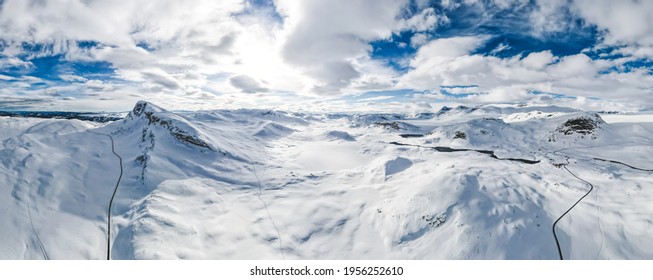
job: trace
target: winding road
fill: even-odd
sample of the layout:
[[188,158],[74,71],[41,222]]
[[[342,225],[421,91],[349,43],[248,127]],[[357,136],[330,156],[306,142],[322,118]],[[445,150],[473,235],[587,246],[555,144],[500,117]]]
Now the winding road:
[[113,202],[116,194],[123,175],[123,160],[121,156],[116,153],[115,148],[115,142],[113,138],[110,134],[99,133],[88,130],[88,132],[95,134],[109,137],[111,141],[112,153],[119,159],[120,167],[120,173],[114,189],[111,198],[109,202],[107,214],[107,260],[111,260],[111,217]]
[[[552,229],[558,252],[560,260],[564,260],[564,258],[561,249],[559,240],[555,229],[558,222],[586,197],[594,190],[595,186],[583,179],[578,176],[568,169],[569,161],[569,156],[560,154],[564,156],[567,163],[562,165],[564,169],[574,177],[590,186],[590,190],[581,197],[554,222],[552,226]],[[594,157],[590,160],[595,160],[617,164],[623,165],[635,170],[643,171],[648,172],[653,172],[653,169],[646,169],[635,167],[629,164],[614,160],[603,159],[601,158]],[[603,229],[600,222],[600,214],[599,216],[599,226],[603,235]],[[599,255],[603,245],[602,243],[599,251]],[[562,150],[552,152],[555,154]],[[597,210],[600,211],[599,207],[597,203]],[[598,196],[597,199],[598,202]]]
[[566,171],[579,180],[589,185],[591,187],[590,188],[587,193],[586,193],[581,197],[568,209],[553,223],[552,228],[553,233],[557,248],[560,260],[564,260],[564,258],[561,249],[559,240],[555,229],[558,222],[566,215],[578,204],[586,197],[591,193],[594,188],[592,184],[585,180],[579,177],[567,168],[567,166],[569,162],[567,158],[567,165],[562,166]]

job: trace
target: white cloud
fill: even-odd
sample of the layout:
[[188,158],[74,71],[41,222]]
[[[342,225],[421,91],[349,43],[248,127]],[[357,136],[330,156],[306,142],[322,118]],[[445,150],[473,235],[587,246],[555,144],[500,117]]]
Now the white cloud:
[[59,78],[65,81],[70,82],[76,82],[83,81],[81,82],[87,81],[87,78],[75,75],[65,74],[63,75],[59,75]]
[[469,36],[467,37],[454,37],[450,38],[433,40],[426,45],[420,48],[414,60],[417,63],[428,60],[433,57],[457,57],[465,55],[478,48],[483,45],[490,36]]
[[387,100],[395,98],[395,96],[374,96],[376,97],[373,97],[358,99],[357,102],[365,102],[376,101],[380,101]]
[[[231,15],[243,9],[243,2],[239,0],[219,1],[150,1],[140,0],[117,3],[109,0],[81,1],[75,0],[30,1],[8,0],[3,2],[0,14],[0,32],[3,40],[11,44],[2,53],[10,58],[2,64],[17,63],[15,56],[21,54],[17,49],[23,43],[43,45],[37,52],[27,53],[32,57],[64,54],[67,60],[100,61],[109,62],[116,70],[119,77],[128,81],[145,82],[144,86],[149,87],[157,85],[165,89],[176,90],[187,88],[183,81],[178,80],[175,76],[188,71],[205,72],[215,72],[215,68],[233,63],[236,57],[225,63],[220,56],[228,53],[233,48],[238,32],[245,30]],[[100,45],[82,49],[78,47],[77,41],[96,42]],[[146,51],[136,45],[143,44],[153,47],[153,51]]]
[[269,90],[261,85],[258,81],[251,77],[246,75],[235,76],[230,78],[230,83],[235,87],[245,93],[255,93],[268,92]]
[[[483,94],[457,98],[458,102],[474,103],[513,102],[535,100],[539,98],[528,93],[534,91],[551,92],[586,98],[584,102],[588,103],[595,98],[603,100],[605,105],[614,102],[636,106],[653,103],[653,77],[645,69],[624,73],[610,72],[608,70],[624,62],[619,60],[592,60],[584,54],[556,57],[548,51],[532,53],[525,57],[518,55],[513,57],[503,58],[471,54],[476,47],[486,39],[482,37],[460,37],[435,40],[420,48],[416,56],[410,62],[411,70],[399,79],[398,87],[425,90],[437,89],[440,85],[478,85],[475,91]],[[451,97],[438,95],[439,98],[446,99]]]
[[537,6],[530,14],[530,22],[535,35],[541,35],[548,32],[556,32],[560,33],[567,32],[576,25],[573,16],[583,20],[585,27],[596,26],[602,34],[602,43],[609,45],[622,47],[626,46],[622,53],[635,56],[653,58],[653,13],[653,1],[626,0],[622,1],[604,0],[536,0]]
[[573,4],[576,12],[581,16],[589,23],[597,25],[599,29],[607,31],[605,38],[607,44],[632,44],[648,46],[653,46],[653,1],[648,1],[626,0],[622,1],[600,0],[575,0]]
[[420,12],[413,16],[407,19],[400,21],[401,29],[408,29],[412,30],[416,32],[433,31],[441,22],[444,23],[448,22],[448,18],[444,15],[436,15],[434,8],[425,8]]
[[556,77],[561,79],[568,78],[574,76],[590,76],[596,74],[601,70],[607,68],[594,61],[584,54],[580,54],[576,55],[572,55],[561,58],[559,62],[552,65],[548,66],[546,70],[552,75]]
[[517,6],[517,7],[527,5],[530,1],[528,0],[492,0],[491,2],[500,9],[506,9]]
[[491,55],[495,55],[507,50],[511,49],[511,46],[507,44],[503,43],[500,43],[497,47],[490,52]]
[[[471,36],[469,37],[458,37],[443,39],[436,39],[421,47],[414,58],[410,62],[411,70],[400,78],[397,86],[400,88],[410,88],[420,90],[424,90],[437,88],[441,85],[473,84],[473,81],[459,83],[460,79],[465,79],[465,76],[457,76],[468,67],[483,67],[474,63],[475,57],[467,56],[470,52],[482,45],[489,37],[485,36]],[[452,77],[457,81],[451,81]],[[476,71],[483,70],[478,68]]]
[[[408,25],[400,20],[400,14],[407,1],[384,0],[332,1],[309,1],[277,0],[276,4],[281,14],[285,17],[284,28],[282,35],[283,47],[281,51],[285,61],[300,68],[306,74],[315,81],[314,91],[329,94],[339,93],[354,80],[362,76],[356,64],[365,61],[371,51],[370,41],[389,38],[393,33]],[[417,28],[422,21],[416,18],[411,26]],[[431,18],[426,16],[421,19],[427,21]]]
[[537,70],[541,70],[546,66],[555,62],[555,58],[550,51],[543,51],[541,52],[535,52],[528,55],[524,58],[522,60],[523,65],[531,69]]
[[9,57],[5,58],[0,58],[0,69],[13,68],[29,68],[34,66],[31,62],[22,60],[18,58],[14,57]]
[[569,14],[565,13],[568,6],[568,0],[537,0],[535,9],[529,14],[529,19],[533,34],[537,36],[542,36],[547,33],[558,33],[567,31],[571,28],[569,18],[568,20]]
[[[436,90],[443,85],[480,85],[476,90],[485,94],[462,98],[460,102],[479,102],[525,100],[534,98],[528,91],[535,90],[598,98],[616,102],[653,103],[651,75],[644,68],[626,73],[605,72],[637,58],[653,58],[653,1],[565,0],[535,1],[536,6],[529,10],[529,0],[442,1],[443,11],[427,7],[430,1],[420,0],[415,2],[421,10],[406,17],[408,0],[339,0],[329,1],[307,0],[274,0],[278,15],[269,7],[261,10],[242,0],[153,1],[69,0],[34,1],[4,0],[0,12],[0,69],[33,68],[30,58],[56,55],[73,62],[109,62],[116,81],[101,81],[96,77],[66,72],[56,73],[67,85],[27,77],[15,78],[0,75],[6,96],[19,92],[36,97],[47,93],[43,86],[82,105],[84,98],[102,91],[102,101],[92,100],[93,106],[128,104],[133,100],[150,97],[172,105],[200,106],[201,101],[256,107],[262,100],[271,104],[288,103],[289,107],[303,107],[299,101],[332,102],[337,94],[356,94],[368,91],[405,89]],[[435,39],[438,30],[452,21],[445,13],[459,9],[464,5],[484,10],[481,21],[488,20],[490,14],[512,9],[523,13],[533,35],[542,36],[551,32],[565,32],[574,24],[569,17],[580,16],[588,26],[594,24],[602,31],[605,46],[618,46],[615,52],[632,56],[617,60],[593,60],[584,54],[558,57],[547,51],[502,58],[471,54],[492,37],[483,35]],[[392,35],[407,30],[415,33],[410,39],[410,45],[418,50],[414,57],[409,57],[397,63],[410,69],[404,73],[389,66],[386,60],[372,59],[371,41],[389,40]],[[23,50],[25,44],[44,46],[36,50]],[[96,45],[80,47],[79,41],[94,41]],[[506,43],[496,48],[495,54],[509,49]],[[64,102],[50,95],[46,96],[49,102]],[[43,85],[39,89],[29,88],[36,83]],[[393,106],[391,102],[384,102],[383,106]],[[584,99],[586,105],[593,99]]]
[[10,76],[0,74],[0,80],[9,81],[15,80],[15,78]]
[[168,89],[173,90],[179,90],[182,86],[180,82],[174,77],[168,73],[157,68],[149,70],[143,70],[139,72],[145,80],[161,86]]
[[[407,1],[385,0],[381,2],[372,0],[348,1],[276,1],[275,5],[283,18],[283,25],[276,23],[270,12],[254,12],[239,17],[235,15],[252,6],[240,0],[218,1],[178,1],[168,0],[154,1],[136,0],[118,4],[109,0],[82,1],[78,0],[58,0],[37,2],[6,0],[0,12],[0,31],[3,39],[10,44],[3,49],[3,55],[9,57],[2,60],[0,66],[14,66],[21,61],[23,67],[30,67],[29,63],[15,57],[27,53],[19,47],[23,43],[44,45],[37,51],[26,51],[32,57],[48,56],[62,54],[68,61],[106,61],[114,68],[116,77],[128,82],[134,82],[147,91],[158,90],[183,94],[191,93],[200,88],[209,88],[220,94],[228,94],[240,91],[229,79],[209,80],[211,76],[221,75],[232,76],[245,75],[259,81],[267,81],[266,88],[272,91],[288,91],[300,94],[335,94],[391,86],[396,72],[387,66],[370,59],[370,41],[390,38],[393,32],[408,29],[425,30],[433,27],[438,20],[432,9],[424,10],[405,21],[401,16]],[[77,41],[92,41],[100,44],[80,48]],[[71,82],[69,73],[60,73],[64,80]]]
[[99,91],[104,92],[109,91],[114,89],[114,85],[110,83],[106,83],[102,81],[98,80],[87,80],[89,81],[85,81],[84,85],[87,89],[95,91]]
[[414,48],[418,48],[426,44],[429,40],[428,35],[427,35],[423,33],[417,33],[411,37],[410,42],[411,46]]

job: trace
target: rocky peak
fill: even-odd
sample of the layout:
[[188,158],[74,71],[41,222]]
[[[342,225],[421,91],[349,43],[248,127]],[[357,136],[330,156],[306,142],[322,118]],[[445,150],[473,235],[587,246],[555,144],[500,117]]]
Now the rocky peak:
[[145,139],[145,135],[149,132],[152,126],[158,126],[163,128],[169,132],[173,137],[180,141],[188,144],[210,149],[213,150],[207,141],[203,140],[198,130],[191,124],[183,118],[175,114],[146,101],[138,101],[131,112],[129,114],[126,120],[131,120],[141,124],[146,121],[147,125],[142,128],[143,132],[143,139]]
[[573,118],[568,119],[565,123],[558,127],[557,131],[566,135],[570,135],[575,133],[585,135],[591,134],[604,122],[598,114],[594,114],[590,115],[585,115]]
[[138,101],[131,112],[129,113],[128,117],[133,119],[134,118],[146,116],[144,117],[150,117],[152,114],[157,113],[167,112],[166,110],[159,107],[149,102],[145,101]]

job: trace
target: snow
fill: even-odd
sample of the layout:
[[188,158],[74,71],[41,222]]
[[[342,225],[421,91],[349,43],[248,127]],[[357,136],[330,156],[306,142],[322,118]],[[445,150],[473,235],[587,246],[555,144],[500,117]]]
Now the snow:
[[[125,119],[102,125],[88,121],[0,117],[0,224],[0,259],[106,259],[108,203],[120,171],[119,161],[111,151],[111,140],[104,133],[114,138],[116,151],[123,159],[124,172],[111,212],[111,257],[119,259],[559,259],[551,224],[589,190],[589,185],[570,174],[564,167],[594,186],[594,190],[559,222],[556,229],[564,259],[653,259],[653,205],[653,177],[648,169],[653,169],[653,124],[646,115],[600,114],[550,106],[491,106],[448,108],[429,114],[410,115],[392,114],[351,115],[307,114],[254,110],[223,110],[192,112],[171,112],[150,103],[140,101]],[[607,160],[619,161],[644,170],[639,170]]]
[[[306,142],[293,148],[299,152],[296,156],[296,164],[295,168],[312,171],[349,169],[366,165],[372,158],[359,153],[360,145],[354,144],[324,142]],[[287,153],[289,157],[295,157],[291,153]]]
[[411,167],[412,165],[412,161],[406,158],[402,157],[396,157],[386,162],[385,167],[385,175],[388,176],[401,172]]
[[653,122],[653,114],[640,113],[642,114],[602,114],[601,116],[606,122],[611,123],[621,123],[625,122],[632,123],[649,123]]
[[355,137],[346,132],[342,131],[337,131],[333,130],[335,131],[329,131],[325,133],[325,138],[328,140],[333,140],[352,141],[356,141]]

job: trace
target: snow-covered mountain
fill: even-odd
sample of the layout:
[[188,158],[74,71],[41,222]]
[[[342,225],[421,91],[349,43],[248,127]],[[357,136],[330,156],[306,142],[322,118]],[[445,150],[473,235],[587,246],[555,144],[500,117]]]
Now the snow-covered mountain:
[[600,114],[559,107],[537,106],[489,106],[448,108],[416,115],[390,114],[349,115],[309,114],[255,110],[221,110],[178,113],[168,111],[148,102],[139,102],[125,118],[108,123],[74,120],[0,117],[0,236],[0,259],[203,259],[559,259],[653,259],[653,175],[653,122],[641,121],[605,122]]

